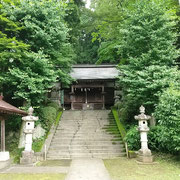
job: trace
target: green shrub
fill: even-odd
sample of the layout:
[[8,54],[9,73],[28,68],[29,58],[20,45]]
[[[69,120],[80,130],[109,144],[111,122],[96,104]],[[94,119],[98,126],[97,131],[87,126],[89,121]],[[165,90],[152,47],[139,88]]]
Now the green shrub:
[[159,151],[163,151],[164,153],[165,149],[165,145],[166,147],[165,140],[166,142],[166,137],[162,136],[164,130],[165,132],[165,129],[161,126],[153,126],[155,127],[151,127],[149,132],[148,135],[148,145],[151,150]]
[[172,86],[163,92],[161,96],[160,97],[160,101],[155,110],[155,116],[158,123],[163,129],[161,136],[165,138],[165,140],[161,142],[164,143],[164,146],[167,151],[175,153],[180,152],[180,87],[179,89],[180,82],[179,84],[177,83],[179,85],[175,86]]
[[35,140],[33,140],[32,149],[36,152],[40,152],[44,143],[45,139],[45,137],[40,137],[42,138],[39,138]]
[[139,150],[140,148],[140,135],[137,129],[137,126],[132,127],[129,131],[128,131],[126,135],[125,140],[126,141],[128,145],[128,149],[131,150]]
[[42,126],[46,131],[47,132],[49,131],[54,121],[56,120],[56,116],[57,112],[55,108],[54,107],[46,106],[48,107],[44,107],[40,109],[39,116],[40,122]]
[[47,106],[54,107],[56,110],[57,111],[61,110],[60,109],[60,105],[59,107],[58,103],[54,102],[51,102],[47,104]]

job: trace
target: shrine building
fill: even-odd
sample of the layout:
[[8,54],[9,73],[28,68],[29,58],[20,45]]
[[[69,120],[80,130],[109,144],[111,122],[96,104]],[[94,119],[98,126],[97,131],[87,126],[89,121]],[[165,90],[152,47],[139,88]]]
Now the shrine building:
[[108,108],[114,104],[115,90],[116,85],[115,84],[116,80],[118,76],[118,71],[115,65],[74,65],[70,74],[71,76],[74,80],[70,87],[68,88],[64,88],[63,90],[64,96],[63,100],[64,102],[64,106],[66,109],[79,110],[105,109]]

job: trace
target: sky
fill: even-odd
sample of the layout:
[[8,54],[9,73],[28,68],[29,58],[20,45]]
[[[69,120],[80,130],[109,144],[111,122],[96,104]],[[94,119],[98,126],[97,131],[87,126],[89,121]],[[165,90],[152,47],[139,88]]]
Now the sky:
[[91,0],[85,0],[86,2],[86,8],[89,8],[90,6],[90,4]]

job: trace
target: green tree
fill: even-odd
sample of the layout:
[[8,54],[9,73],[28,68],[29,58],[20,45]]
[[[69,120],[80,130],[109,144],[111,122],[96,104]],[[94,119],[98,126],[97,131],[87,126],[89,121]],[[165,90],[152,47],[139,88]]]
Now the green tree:
[[142,104],[146,105],[149,113],[152,113],[154,111],[154,107],[158,102],[158,97],[163,90],[169,86],[170,82],[177,79],[174,75],[177,70],[170,69],[174,65],[179,53],[179,52],[176,48],[175,43],[177,39],[177,35],[175,31],[175,25],[176,27],[175,18],[176,16],[174,11],[170,11],[170,9],[163,5],[162,2],[156,1],[142,1],[135,3],[134,10],[130,13],[128,10],[126,13],[126,18],[123,23],[120,30],[121,35],[119,40],[120,44],[116,46],[121,59],[123,64],[120,64],[119,69],[123,76],[120,76],[120,84],[123,90],[124,94],[124,99],[125,103],[130,110],[134,112]]
[[92,64],[96,62],[97,60],[97,51],[99,46],[99,42],[98,41],[92,42],[92,38],[91,33],[94,32],[94,27],[92,23],[94,19],[93,15],[94,13],[85,7],[84,2],[82,1],[70,1],[68,4],[66,12],[67,15],[66,15],[65,19],[67,23],[70,30],[69,33],[70,37],[70,41],[73,46],[76,56],[74,59],[75,63],[83,64],[82,63],[88,64]]
[[54,67],[54,69],[58,75],[62,83],[66,84],[70,83],[70,78],[68,74],[71,67],[72,61],[74,54],[72,47],[69,41],[69,36],[68,32],[69,30],[66,25],[65,20],[66,13],[65,12],[67,5],[64,1],[48,0],[49,1],[42,0],[38,1],[34,0],[22,0],[18,6],[8,5],[5,6],[5,12],[10,19],[16,22],[20,22],[21,26],[25,27],[18,33],[17,38],[30,45],[31,51],[38,53],[41,50],[50,60]]
[[6,17],[6,15],[2,12],[3,6],[1,1],[0,6],[0,58],[0,65],[1,63],[0,70],[0,91],[3,91],[4,78],[4,74],[8,71],[8,69],[12,67],[12,64],[19,63],[23,60],[22,57],[25,51],[27,50],[28,46],[28,45],[22,42],[17,40],[16,35],[22,28],[19,27],[17,23],[15,23]]
[[[96,21],[95,25],[97,30],[94,34],[93,32],[94,39],[100,39],[101,43],[98,53],[99,57],[99,59],[98,63],[104,63],[102,62],[109,63],[114,63],[118,64],[120,60],[123,61],[120,56],[119,56],[117,47],[120,43],[122,38],[121,27],[124,23],[124,21],[127,21],[128,15],[129,12],[129,16],[137,7],[133,4],[135,4],[141,1],[139,0],[138,1],[132,0],[93,0],[93,7],[95,11],[94,12],[96,15]],[[179,7],[177,3],[177,1],[171,0],[157,0],[153,3],[157,4],[162,1],[163,6],[167,6],[167,11],[171,10],[176,12]]]
[[45,99],[45,94],[53,87],[53,83],[57,81],[57,77],[58,77],[56,73],[53,69],[54,69],[52,64],[50,63],[48,58],[40,51],[38,53],[30,52],[26,52],[24,56],[23,55],[24,60],[20,63],[16,64],[13,64],[11,68],[9,68],[4,77],[4,86],[6,90],[7,88],[6,93],[7,93],[14,96],[14,98],[23,100],[25,102],[35,106],[41,104]]
[[80,18],[81,22],[80,27],[81,33],[79,39],[78,56],[76,63],[92,64],[96,63],[96,62],[98,59],[98,54],[99,42],[100,41],[96,40],[93,41],[92,33],[93,33],[96,31],[94,25],[95,19],[94,12],[86,8],[83,8],[81,14]]
[[0,33],[0,54],[1,58],[0,60],[1,64],[0,69],[1,69],[0,74],[0,87],[1,91],[3,91],[5,96],[10,96],[21,100],[21,106],[23,101],[29,102],[33,105],[37,105],[43,101],[45,97],[45,93],[49,91],[53,84],[57,79],[57,74],[54,70],[54,67],[48,56],[46,54],[45,56],[43,51],[34,52],[30,49],[30,45],[28,45],[22,42],[19,37],[20,32],[24,30],[24,27],[17,22],[13,22],[9,17],[9,16],[5,14],[6,9],[3,8],[6,6],[14,6],[14,3],[11,3],[11,1],[7,1],[7,5],[5,1],[2,1],[0,5],[0,22],[1,26]]

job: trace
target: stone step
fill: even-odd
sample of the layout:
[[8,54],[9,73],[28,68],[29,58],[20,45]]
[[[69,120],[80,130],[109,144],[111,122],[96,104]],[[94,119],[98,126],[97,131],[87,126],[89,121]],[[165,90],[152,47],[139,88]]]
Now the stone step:
[[99,135],[95,136],[95,135],[90,136],[86,135],[71,135],[61,136],[55,135],[57,136],[53,137],[52,141],[56,140],[59,141],[66,139],[64,140],[92,140],[96,139],[100,141],[103,140],[107,140],[105,141],[110,140],[108,141],[117,140],[122,140],[120,136],[106,135]]
[[92,141],[118,141],[122,140],[121,138],[117,137],[102,137],[104,136],[100,137],[73,137],[75,138],[69,137],[71,138],[65,137],[59,137],[55,136],[52,140],[53,142],[58,141],[56,142],[63,141],[80,141],[78,142],[83,141],[87,142]]
[[95,138],[93,137],[100,138],[98,137],[102,138],[101,137],[107,138],[105,137],[109,138],[108,137],[114,138],[112,137],[119,137],[119,138],[121,137],[120,134],[116,135],[112,135],[107,133],[88,133],[90,134],[82,133],[62,133],[58,132],[60,133],[56,133],[54,137],[60,138],[64,137],[62,138],[66,137],[70,138],[68,137],[78,137],[87,138],[91,137]]
[[116,145],[120,144],[119,145],[123,143],[119,141],[87,141],[89,142],[85,141],[63,141],[55,142],[57,141],[52,141],[51,143],[51,147],[53,147],[53,145],[58,145],[56,144],[63,145],[88,145],[86,144],[91,145],[98,145],[96,146],[104,145],[102,146],[111,145]]
[[82,157],[110,158],[119,157],[125,155],[124,151],[125,151],[123,142],[118,130],[117,126],[112,113],[109,114],[110,111],[97,110],[99,111],[65,111],[57,128],[53,138],[51,142],[49,150],[47,155],[48,159],[68,159]]
[[82,158],[84,157],[85,158],[94,158],[109,159],[119,157],[124,157],[125,155],[125,153],[108,153],[110,154],[104,153],[84,153],[68,154],[64,153],[66,154],[62,154],[58,156],[56,155],[47,155],[47,160],[51,160],[66,159]]
[[[55,136],[64,136],[68,135],[66,136],[72,135],[73,137],[74,133],[76,135],[82,136],[80,135],[85,136],[97,136],[101,135],[108,136],[114,136],[110,134],[105,131],[101,132],[102,131],[98,131],[94,133],[95,132],[80,132],[74,131],[76,132],[71,132],[67,131],[69,132],[61,131],[56,131],[55,134]],[[115,136],[120,136],[120,134],[119,134]]]
[[103,118],[99,117],[95,118],[97,117],[85,117],[81,118],[83,117],[69,118],[64,118],[66,117],[63,118],[62,116],[61,121],[66,121],[66,122],[70,121],[68,122],[73,121],[79,121],[86,122],[101,121],[108,121],[108,118],[110,117]]
[[49,150],[48,153],[49,156],[56,154],[56,155],[60,155],[66,153],[74,154],[77,153],[108,153],[106,154],[113,153],[120,153],[124,152],[124,149],[116,149],[112,150],[100,149],[69,149],[68,151],[66,150]]
[[81,149],[109,149],[107,150],[111,149],[109,150],[114,149],[124,149],[124,145],[123,144],[109,145],[61,145],[57,144],[52,146],[48,149],[51,150],[58,150],[56,149],[61,150],[65,150],[74,149],[72,150]]
[[96,126],[100,127],[107,126],[110,124],[108,123],[92,123],[94,124],[86,123],[78,123],[80,124],[76,123],[65,123],[58,125],[57,129],[58,128],[63,127],[65,126],[72,127],[84,127],[85,126],[90,127],[88,126],[93,127],[98,127]]
[[[73,129],[75,130],[71,129],[57,129],[56,132],[59,132],[57,131],[65,133],[71,132],[72,133],[78,133],[76,132],[81,133],[86,133],[84,134],[91,133],[108,133],[106,129],[79,129],[81,130]],[[117,132],[116,130],[115,132]]]
[[60,140],[65,138],[66,139],[96,139],[94,138],[99,139],[110,139],[108,140],[117,139],[121,139],[121,136],[119,135],[114,135],[108,134],[110,135],[106,134],[91,134],[93,135],[87,134],[64,134],[66,135],[60,134],[61,135],[56,134],[54,138],[53,136],[53,140]]

